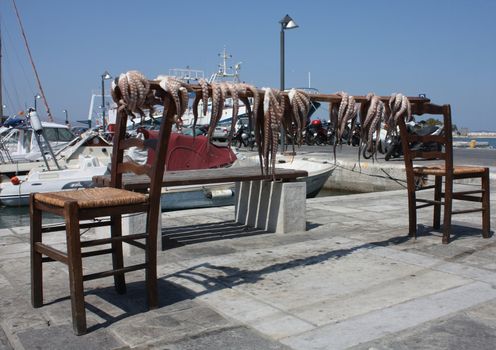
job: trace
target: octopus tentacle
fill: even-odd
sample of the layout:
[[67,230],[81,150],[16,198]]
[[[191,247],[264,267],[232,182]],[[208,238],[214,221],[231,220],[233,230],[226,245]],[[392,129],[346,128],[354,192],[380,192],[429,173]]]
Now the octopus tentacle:
[[208,84],[205,79],[200,79],[198,82],[201,88],[202,94],[201,99],[202,97],[202,101],[203,107],[202,105],[203,116],[206,116],[207,114],[208,109],[209,89]]
[[402,94],[398,93],[393,93],[389,101],[390,114],[388,119],[389,121],[389,125],[388,134],[396,134],[397,130],[397,124],[398,118],[403,117],[406,121],[410,121],[412,117],[411,111],[411,107],[407,97]]
[[227,86],[231,96],[233,103],[232,117],[231,128],[228,138],[228,146],[230,146],[232,141],[232,139],[237,122],[237,120],[239,109],[239,88],[237,84],[228,84]]
[[198,108],[199,102],[201,99],[203,97],[198,94],[196,94],[193,103],[192,107],[193,117],[193,122],[192,127],[193,137],[197,136],[196,135],[196,131],[195,133],[198,117]]
[[301,145],[302,141],[302,127],[306,124],[308,115],[310,108],[310,98],[306,92],[299,90],[295,90],[294,97],[293,99],[298,111],[295,116],[297,123],[298,130],[297,130],[299,142]]
[[264,171],[266,175],[268,174],[269,162],[269,146],[271,126],[270,111],[270,100],[271,88],[265,89],[263,105],[264,116],[263,135],[263,151]]
[[209,125],[208,136],[209,141],[211,141],[213,132],[214,131],[217,120],[216,120],[219,108],[219,106],[221,98],[221,94],[220,85],[216,83],[212,83],[211,85],[212,91],[212,103],[211,116]]
[[292,119],[296,125],[297,128],[296,133],[296,142],[299,146],[301,141],[299,136],[301,132],[301,126],[300,109],[298,105],[299,102],[295,96],[296,94],[296,89],[292,88],[288,93],[288,96],[290,104],[290,106],[292,114]]
[[334,136],[333,149],[334,163],[335,165],[337,160],[336,153],[336,149],[338,142],[338,137],[337,139],[338,131],[338,116],[339,106],[338,104],[334,102],[330,102],[329,106],[330,116],[330,120],[331,124],[334,129]]

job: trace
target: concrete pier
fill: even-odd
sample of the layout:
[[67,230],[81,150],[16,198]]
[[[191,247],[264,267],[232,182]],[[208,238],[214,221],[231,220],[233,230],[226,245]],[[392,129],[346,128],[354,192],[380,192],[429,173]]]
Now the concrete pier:
[[[78,337],[72,333],[67,267],[55,262],[44,265],[44,306],[33,310],[30,301],[29,227],[15,227],[0,230],[0,349],[167,349],[172,350],[209,349],[286,349],[347,349],[362,350],[385,349],[494,349],[496,342],[496,211],[495,160],[491,160],[491,238],[481,238],[481,217],[480,212],[454,216],[452,243],[441,245],[441,232],[431,230],[432,209],[419,210],[418,220],[419,234],[418,239],[408,238],[408,216],[406,191],[400,179],[403,171],[401,162],[360,162],[340,154],[331,180],[337,183],[367,184],[380,192],[308,199],[303,207],[286,208],[298,212],[305,211],[306,220],[304,229],[284,234],[266,232],[261,228],[249,228],[238,222],[233,206],[162,213],[162,238],[174,243],[172,248],[158,253],[159,309],[147,311],[143,271],[126,274],[128,293],[120,296],[114,291],[112,278],[85,282],[85,295],[89,334]],[[84,261],[85,272],[109,269],[111,258],[99,256]],[[44,238],[64,250],[64,233],[49,233]],[[306,152],[305,156],[332,162],[331,154]],[[142,253],[124,257],[126,264],[139,263],[143,258]],[[245,219],[268,223],[255,212],[245,212]],[[90,230],[82,237],[98,235]],[[391,191],[391,183],[397,183],[397,189]]]
[[[0,230],[0,349],[331,349],[494,349],[496,338],[496,238],[482,239],[480,232],[480,212],[458,216],[454,218],[454,240],[448,245],[441,245],[441,233],[429,230],[431,210],[424,210],[419,216],[420,235],[416,240],[407,237],[407,203],[405,190],[311,199],[306,202],[306,231],[285,234],[267,233],[235,223],[233,206],[163,213],[163,233],[177,238],[179,246],[159,253],[158,264],[160,307],[152,311],[146,311],[143,275],[139,271],[127,275],[128,291],[126,295],[115,294],[111,278],[85,282],[89,334],[78,337],[72,333],[67,271],[65,266],[57,263],[44,264],[45,306],[34,310],[30,304],[29,249],[28,226]],[[111,265],[110,258],[94,257],[85,266],[86,272]],[[491,226],[495,228],[496,193],[493,186]],[[63,242],[63,234],[52,233],[46,239],[54,242]],[[140,261],[141,254],[125,258],[128,263]]]

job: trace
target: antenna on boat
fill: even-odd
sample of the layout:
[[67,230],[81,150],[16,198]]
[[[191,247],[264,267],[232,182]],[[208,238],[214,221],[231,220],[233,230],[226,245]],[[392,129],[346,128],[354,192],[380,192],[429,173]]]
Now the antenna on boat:
[[225,46],[222,52],[217,55],[222,58],[222,62],[218,65],[219,69],[216,73],[212,74],[211,79],[210,77],[209,83],[216,81],[217,79],[232,78],[233,81],[237,83],[240,82],[239,75],[239,71],[241,68],[241,62],[239,62],[234,66],[234,73],[229,73],[228,70],[233,68],[227,64],[227,60],[233,56],[227,53]]
[[45,151],[43,149],[43,144],[40,138],[40,134],[43,138],[46,146],[57,168],[61,171],[61,168],[58,163],[53,151],[47,138],[45,134],[40,120],[35,109],[31,109],[28,111],[28,115],[31,126],[33,129],[36,140],[40,149],[40,152],[46,165],[48,170],[51,170],[48,162],[45,155]]

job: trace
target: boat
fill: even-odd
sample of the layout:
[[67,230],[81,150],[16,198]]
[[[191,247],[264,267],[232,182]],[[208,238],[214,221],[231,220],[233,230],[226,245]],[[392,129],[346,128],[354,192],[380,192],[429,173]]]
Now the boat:
[[0,174],[6,175],[25,174],[33,168],[43,163],[43,157],[47,152],[46,142],[48,142],[52,151],[56,154],[76,140],[77,136],[73,134],[67,125],[50,122],[41,122],[46,138],[40,144],[29,122],[25,119],[16,118],[13,123],[9,123],[9,118],[0,128]]
[[[20,176],[9,178],[4,177],[0,185],[0,202],[7,206],[18,206],[27,205],[30,193],[35,192],[47,192],[89,187],[93,186],[92,181],[93,176],[103,175],[107,173],[110,162],[110,153],[107,160],[98,157],[94,154],[84,154],[82,150],[88,142],[92,142],[91,135],[86,135],[86,139],[79,142],[60,153],[59,162],[64,168],[60,170],[49,170],[45,165],[33,169],[25,176]],[[199,169],[222,167],[238,167],[259,165],[258,156],[245,157],[241,154],[235,154],[230,147],[210,144],[205,136],[193,136],[172,133],[166,161],[168,171],[176,170]],[[163,211],[172,210],[230,205],[234,203],[235,183],[227,183],[204,186],[200,185],[184,186],[163,189],[161,202]],[[275,167],[294,169],[306,169],[310,175],[299,180],[307,183],[307,198],[315,197],[330,175],[333,168],[330,164],[309,159],[285,157],[281,156]],[[140,152],[133,149],[133,153],[127,153],[140,162],[151,162],[153,151]],[[146,139],[153,138],[157,131],[143,129]],[[93,137],[102,138],[96,132]]]
[[36,192],[47,192],[92,187],[92,176],[103,175],[107,172],[111,157],[111,146],[99,133],[92,131],[88,131],[69,144],[56,155],[58,169],[55,169],[48,164],[54,160],[45,158],[45,162],[38,163],[25,175],[20,175],[8,176],[4,174],[0,174],[0,203],[6,206],[21,206],[28,205],[30,194]]
[[48,192],[66,190],[71,190],[81,188],[93,187],[92,178],[98,175],[104,175],[108,170],[107,164],[101,164],[95,156],[87,155],[80,155],[78,158],[78,166],[76,167],[59,170],[48,170],[32,169],[27,175],[14,177],[8,180],[0,182],[0,202],[6,206],[24,206],[29,204],[29,197],[31,193],[38,192]]
[[[231,182],[218,184],[203,185],[178,186],[171,188],[165,187],[162,192],[161,202],[162,210],[168,211],[184,209],[201,208],[233,205],[235,198],[235,184]],[[308,176],[298,180],[306,182],[307,198],[313,198],[318,194],[333,171],[334,166],[326,161],[320,161],[315,159],[299,158],[295,158],[287,156],[280,156],[276,164],[276,168],[294,169],[303,169],[308,172]],[[253,156],[245,157],[241,154],[237,154],[237,160],[230,167],[244,167],[259,166],[258,156]]]

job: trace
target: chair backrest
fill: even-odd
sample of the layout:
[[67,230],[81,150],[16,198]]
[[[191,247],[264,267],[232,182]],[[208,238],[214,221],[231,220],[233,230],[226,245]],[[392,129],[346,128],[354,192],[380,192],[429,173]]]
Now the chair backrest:
[[[409,132],[403,118],[399,118],[398,123],[400,130],[400,134],[406,169],[408,174],[409,169],[413,169],[413,162],[415,159],[432,160],[442,160],[446,169],[446,173],[452,173],[453,165],[452,131],[451,116],[451,110],[450,105],[443,105],[441,106],[428,103],[412,105],[412,113],[419,115],[427,114],[434,115],[443,115],[443,129],[441,135],[419,135]],[[412,146],[418,145],[419,143],[425,145],[434,143],[441,146],[434,150],[418,149]]]
[[[164,107],[163,111],[159,134],[158,138],[152,141],[148,141],[137,137],[129,137],[127,130],[127,122],[129,117],[134,117],[130,110],[123,104],[118,109],[116,124],[116,130],[113,140],[113,148],[111,172],[111,187],[122,188],[123,182],[122,180],[123,174],[130,173],[138,175],[146,175],[150,178],[149,197],[151,207],[157,207],[160,200],[161,189],[165,166],[168,143],[176,110],[175,106],[170,95],[161,89],[159,85],[150,83],[150,90],[149,94],[153,95],[152,101],[156,104],[160,104]],[[155,152],[156,156],[151,163],[144,164],[140,164],[124,156],[124,151],[134,146],[140,148],[152,148]],[[150,105],[146,107],[154,107]]]

